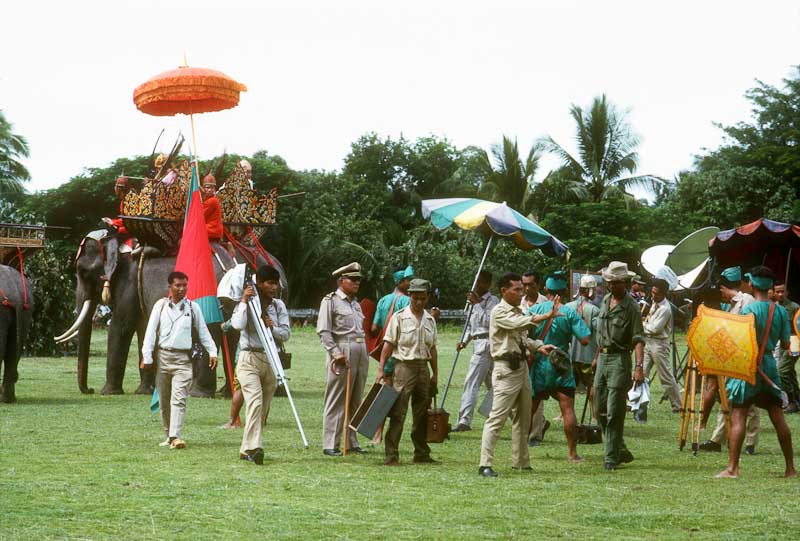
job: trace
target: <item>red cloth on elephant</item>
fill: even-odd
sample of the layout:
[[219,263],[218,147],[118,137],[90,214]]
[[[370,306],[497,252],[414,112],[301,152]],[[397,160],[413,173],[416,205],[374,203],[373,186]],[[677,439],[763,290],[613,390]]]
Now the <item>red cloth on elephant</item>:
[[[111,220],[112,225],[117,228],[118,233],[123,236],[131,236],[124,225],[122,218],[118,217]],[[124,200],[120,200],[119,213],[120,216],[124,214]]]
[[204,216],[208,238],[210,242],[220,242],[223,236],[223,231],[222,212],[220,202],[216,196],[206,197],[203,202]]

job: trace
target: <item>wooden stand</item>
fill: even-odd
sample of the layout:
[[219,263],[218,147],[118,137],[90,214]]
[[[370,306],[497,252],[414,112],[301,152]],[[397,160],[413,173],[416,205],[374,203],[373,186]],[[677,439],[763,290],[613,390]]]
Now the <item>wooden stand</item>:
[[[698,368],[695,359],[690,356],[685,369],[684,385],[681,409],[680,440],[679,447],[680,451],[685,447],[688,437],[691,437],[691,448],[694,456],[699,451],[701,419],[698,403],[702,404],[702,397],[706,384],[707,375],[702,375],[699,390],[697,385]],[[717,375],[710,375],[717,379],[720,402],[726,429],[726,433],[730,438],[730,411],[728,399],[725,387],[725,377]],[[699,391],[700,397],[698,401],[697,395]]]

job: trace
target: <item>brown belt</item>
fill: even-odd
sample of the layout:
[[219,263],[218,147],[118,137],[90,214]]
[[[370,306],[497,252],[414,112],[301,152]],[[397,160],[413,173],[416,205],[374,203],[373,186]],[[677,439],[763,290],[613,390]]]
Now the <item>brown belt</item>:
[[606,354],[619,354],[630,353],[630,350],[623,349],[612,347],[602,347],[604,348],[600,348],[600,352]]
[[334,340],[338,343],[364,343],[365,339],[362,337],[354,337],[352,338],[337,338]]

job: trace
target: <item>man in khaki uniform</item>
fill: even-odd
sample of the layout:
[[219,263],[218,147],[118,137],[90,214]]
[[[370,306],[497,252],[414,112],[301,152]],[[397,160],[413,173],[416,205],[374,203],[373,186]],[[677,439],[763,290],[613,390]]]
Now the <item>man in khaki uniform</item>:
[[676,381],[671,369],[670,356],[670,336],[673,326],[673,318],[671,304],[666,298],[669,287],[666,281],[662,279],[657,279],[653,281],[652,291],[653,302],[643,322],[645,340],[644,361],[644,376],[649,379],[654,365],[660,381],[671,403],[673,413],[680,412],[681,402],[680,388]]
[[[410,399],[412,403],[412,441],[414,445],[414,463],[437,463],[430,456],[430,448],[427,442],[427,411],[429,399],[429,388],[436,385],[438,377],[437,329],[435,320],[424,308],[428,300],[430,285],[427,280],[413,279],[408,290],[411,304],[393,315],[386,330],[376,382],[382,381],[393,386],[400,394],[389,413],[390,424],[385,439],[386,466],[399,466],[399,445]],[[384,367],[390,356],[396,360],[393,374],[385,374]],[[430,363],[432,375],[427,371]]]
[[231,322],[233,328],[240,331],[239,351],[236,374],[247,407],[245,428],[240,449],[240,458],[262,466],[264,458],[262,432],[277,385],[276,377],[268,360],[251,315],[248,310],[248,301],[254,298],[261,308],[261,316],[266,327],[279,347],[289,339],[291,331],[288,312],[282,300],[275,298],[280,285],[280,274],[274,267],[265,265],[256,270],[256,287],[249,286],[244,289],[241,300],[233,311]]
[[[355,262],[338,269],[332,273],[337,279],[338,287],[336,291],[325,296],[321,302],[316,330],[321,342],[327,353],[327,380],[323,411],[323,453],[327,456],[341,456],[340,444],[344,427],[346,384],[348,371],[350,376],[350,397],[349,412],[353,415],[360,405],[368,370],[368,358],[363,327],[364,316],[355,297],[359,289],[362,276],[360,263]],[[348,451],[362,454],[367,452],[360,448],[355,431],[347,427]]]
[[494,396],[491,413],[484,425],[479,474],[486,477],[498,477],[493,469],[494,451],[501,430],[508,416],[512,415],[512,469],[531,470],[527,441],[532,403],[530,381],[526,359],[528,351],[549,354],[555,347],[545,345],[539,340],[530,339],[526,334],[533,325],[553,316],[552,311],[546,314],[530,316],[525,314],[520,306],[523,294],[522,277],[514,273],[507,273],[499,279],[498,284],[502,299],[492,311],[489,330],[490,350],[494,362],[492,381]]
[[[755,298],[750,294],[743,291],[742,273],[740,266],[725,268],[721,274],[719,286],[722,301],[727,304],[722,306],[724,310],[727,306],[729,312],[733,314],[740,314],[743,308],[755,302]],[[747,416],[745,446],[745,453],[749,455],[755,454],[755,448],[760,430],[760,409],[752,405],[748,411]],[[710,451],[721,452],[723,440],[727,441],[723,412],[719,410],[715,427],[709,440],[699,445],[700,451]],[[716,378],[710,378],[708,389],[716,393]]]

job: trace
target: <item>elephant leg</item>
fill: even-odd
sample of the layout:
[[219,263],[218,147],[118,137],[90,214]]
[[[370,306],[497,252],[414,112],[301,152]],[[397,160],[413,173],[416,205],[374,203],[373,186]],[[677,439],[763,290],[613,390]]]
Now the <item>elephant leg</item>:
[[[193,372],[192,385],[190,391],[190,396],[194,397],[209,398],[214,398],[216,385],[216,371],[210,369],[208,364],[209,360],[208,354],[204,351],[202,358],[194,363]],[[222,338],[221,325],[217,323],[207,325],[215,344],[220,345]]]
[[134,326],[127,327],[120,324],[115,324],[115,319],[122,319],[112,317],[111,325],[109,329],[107,346],[108,356],[107,360],[106,383],[100,393],[104,395],[124,394],[123,387],[123,383],[129,351],[135,328]]
[[136,389],[135,394],[139,394],[152,395],[155,389],[155,384],[156,370],[145,370],[141,368],[142,356],[141,352],[146,326],[143,320],[136,330],[139,362],[140,386]]
[[14,358],[16,355],[16,347],[15,332],[9,328],[10,316],[6,312],[10,311],[4,307],[4,321],[0,322],[0,362],[3,366],[2,392],[0,394],[0,401],[7,403],[12,403],[16,401],[15,392],[15,385],[17,378],[17,363]]

